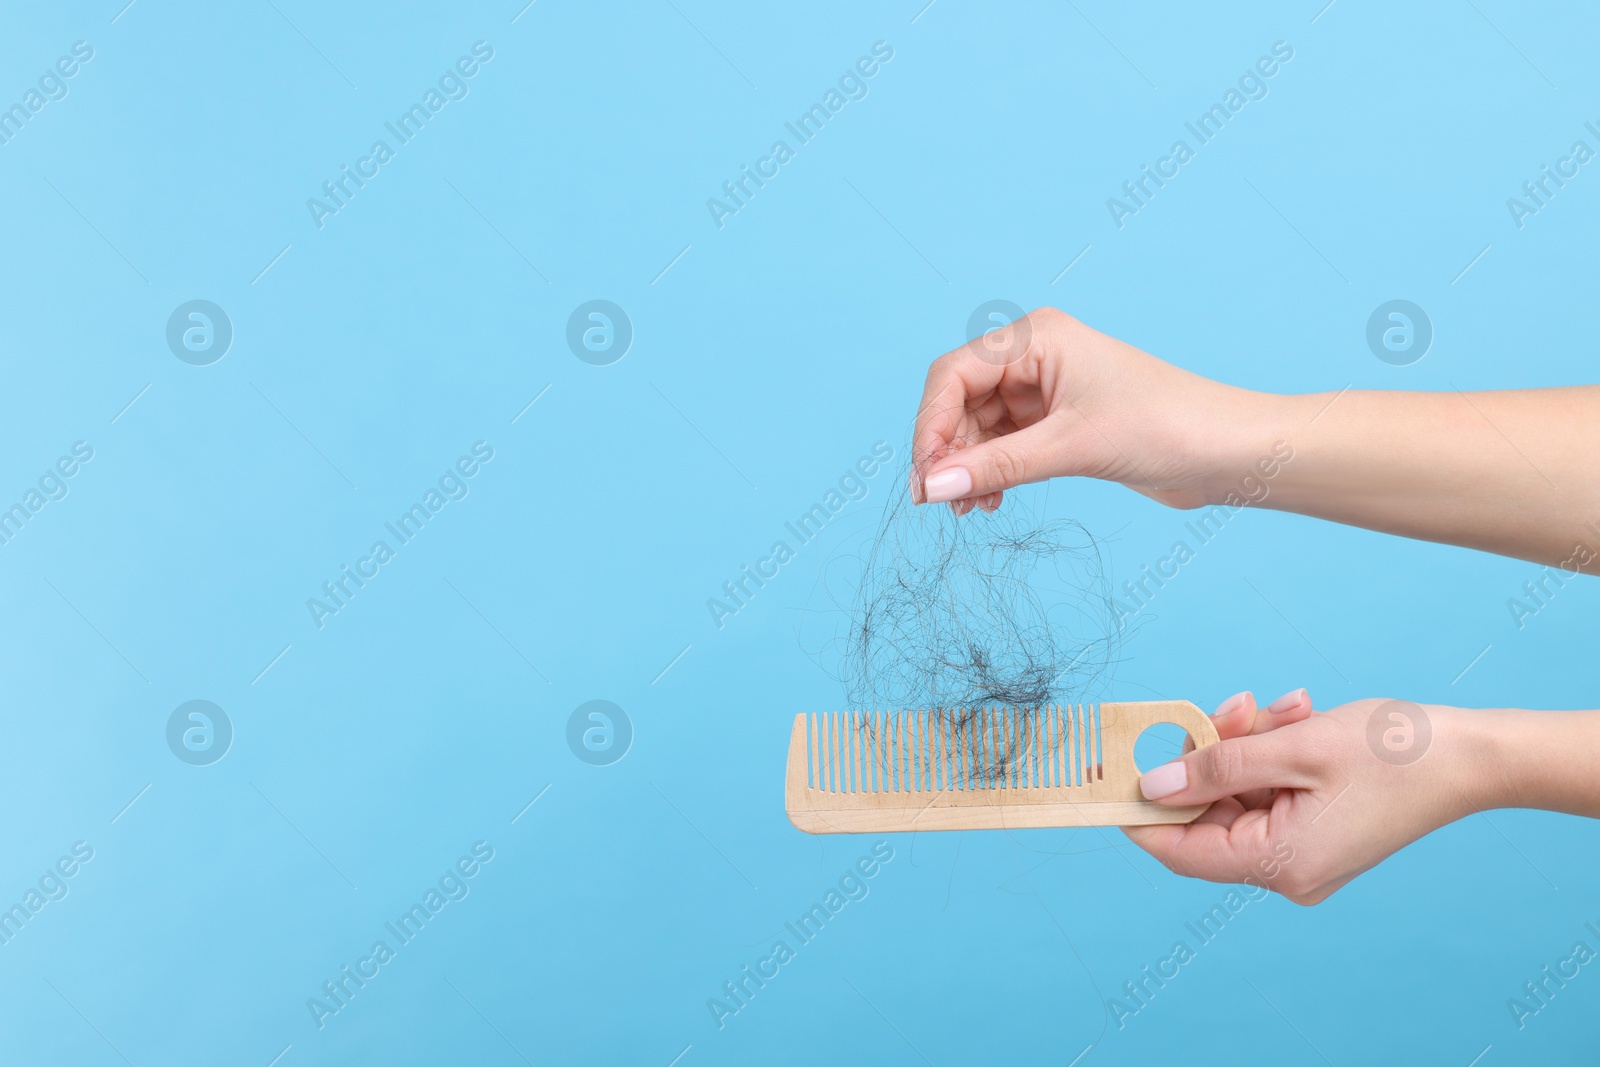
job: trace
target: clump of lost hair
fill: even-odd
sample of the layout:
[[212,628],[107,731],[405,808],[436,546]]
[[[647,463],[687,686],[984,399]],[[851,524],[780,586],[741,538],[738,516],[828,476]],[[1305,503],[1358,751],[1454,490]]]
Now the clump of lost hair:
[[860,558],[859,587],[842,642],[842,679],[847,707],[860,710],[930,710],[968,752],[969,777],[984,785],[1005,777],[1013,763],[1025,756],[1025,743],[971,746],[982,708],[1010,708],[1023,717],[1022,739],[1033,735],[1031,718],[1043,706],[1083,699],[1116,658],[1118,625],[1096,538],[1077,520],[1043,517],[1044,488],[1026,487],[1008,493],[1002,507],[992,515],[978,510],[958,518],[946,504],[913,506],[903,490],[894,490],[873,537]]

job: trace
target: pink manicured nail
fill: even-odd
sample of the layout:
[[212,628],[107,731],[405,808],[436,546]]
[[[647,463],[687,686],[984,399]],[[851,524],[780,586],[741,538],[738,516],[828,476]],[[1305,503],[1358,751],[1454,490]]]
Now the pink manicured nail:
[[1221,704],[1213,715],[1213,719],[1219,719],[1243,706],[1252,696],[1251,691],[1244,691],[1231,696]]
[[1307,689],[1301,688],[1284,695],[1271,703],[1267,710],[1272,713],[1283,713],[1298,706],[1307,699]]
[[966,469],[959,467],[952,467],[927,476],[924,483],[926,502],[933,503],[945,502],[960,499],[970,494],[972,490],[972,477]]
[[1187,769],[1185,764],[1180,760],[1167,763],[1154,769],[1141,777],[1140,788],[1146,799],[1157,800],[1179,792],[1187,787]]

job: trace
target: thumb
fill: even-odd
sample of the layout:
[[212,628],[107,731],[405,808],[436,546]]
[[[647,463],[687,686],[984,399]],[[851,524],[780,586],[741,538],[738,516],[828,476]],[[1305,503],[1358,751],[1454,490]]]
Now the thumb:
[[1140,777],[1140,788],[1145,798],[1166,804],[1187,805],[1207,803],[1259,789],[1284,788],[1306,788],[1314,784],[1310,757],[1295,738],[1297,731],[1289,727],[1278,731],[1220,741],[1156,768]]
[[1047,480],[1053,474],[1050,461],[1052,428],[1042,421],[1030,426],[950,453],[931,465],[924,476],[925,503],[936,503],[960,500],[1006,490],[1025,483]]

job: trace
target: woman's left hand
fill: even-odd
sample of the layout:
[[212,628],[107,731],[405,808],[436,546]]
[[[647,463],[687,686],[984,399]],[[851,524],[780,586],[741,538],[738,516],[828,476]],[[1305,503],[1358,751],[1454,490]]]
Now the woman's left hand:
[[1303,905],[1316,904],[1405,845],[1480,808],[1472,794],[1490,771],[1474,749],[1460,709],[1373,699],[1353,702],[1316,714],[1303,688],[1259,709],[1248,691],[1226,700],[1212,717],[1222,740],[1147,772],[1140,780],[1145,797],[1166,805],[1212,805],[1191,824],[1124,827],[1129,838],[1177,874],[1221,882],[1258,884]]

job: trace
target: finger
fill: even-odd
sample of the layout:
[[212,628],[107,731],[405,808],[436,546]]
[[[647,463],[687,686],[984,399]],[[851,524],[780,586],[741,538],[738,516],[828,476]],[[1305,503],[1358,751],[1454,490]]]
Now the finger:
[[[978,439],[993,433],[1005,433],[1010,427],[1009,408],[1004,398],[997,392],[991,394],[979,404],[968,408],[968,419],[979,435]],[[973,440],[966,443],[977,443]]]
[[1221,703],[1211,717],[1221,739],[1229,739],[1249,735],[1258,708],[1252,692],[1244,691],[1229,698]]
[[969,411],[958,402],[956,407],[929,409],[919,414],[917,428],[914,432],[911,454],[910,487],[913,503],[926,503],[923,490],[924,475],[930,465],[963,445],[972,434],[973,427]]
[[996,492],[984,494],[975,501],[977,507],[988,513],[992,513],[998,509],[1002,500],[1003,493],[997,490]]
[[[1302,688],[1280,697],[1264,708],[1257,708],[1252,696],[1248,704],[1248,715],[1244,706],[1235,706],[1226,723],[1218,723],[1219,735],[1223,737],[1261,734],[1309,717],[1312,713],[1311,702],[1306,690]],[[1277,793],[1277,789],[1259,789],[1239,794],[1236,799],[1248,810],[1270,806]],[[1218,715],[1213,717],[1214,723],[1222,713],[1220,708]]]
[[[1246,691],[1235,695],[1222,703],[1211,717],[1221,740],[1248,736],[1255,732],[1258,723],[1262,717],[1252,692]],[[1269,804],[1275,794],[1274,790],[1252,790],[1235,798],[1217,801],[1202,819],[1229,804],[1234,814]],[[1186,738],[1184,755],[1194,750],[1193,738]]]
[[1223,740],[1156,768],[1140,777],[1142,795],[1163,804],[1186,805],[1205,803],[1259,789],[1282,788],[1305,788],[1315,784],[1313,757],[1288,732],[1273,732]]
[[982,360],[967,345],[940,356],[930,367],[914,427],[912,439],[913,468],[917,476],[913,481],[913,499],[917,500],[921,490],[921,471],[932,461],[944,455],[958,438],[969,407],[981,407],[995,390],[1004,374],[1005,368]]
[[1234,798],[1223,798],[1213,804],[1194,821],[1198,823],[1213,823],[1226,828],[1231,826],[1247,809]]
[[[1286,694],[1263,708],[1258,707],[1252,693],[1244,691],[1225,700],[1211,716],[1221,739],[1261,734],[1303,720],[1313,714],[1312,703],[1307,691],[1302,688]],[[1184,751],[1192,750],[1192,742]]]
[[1258,714],[1253,733],[1264,733],[1309,718],[1313,713],[1312,701],[1306,688],[1300,688],[1285,694],[1266,706],[1263,712]]
[[941,356],[930,365],[914,428],[913,441],[921,441],[926,433],[944,424],[941,419],[950,412],[959,411],[993,393],[1004,376],[1006,367],[982,359],[966,344]]
[[1227,883],[1240,883],[1259,876],[1260,865],[1269,855],[1268,812],[1249,811],[1241,814],[1228,825],[1202,818],[1190,824],[1124,827],[1123,831],[1133,843],[1179,875]]
[[[1255,705],[1253,694],[1245,690],[1224,700],[1210,716],[1221,739],[1247,735],[1250,731],[1248,727],[1253,720]],[[1193,737],[1186,735],[1180,754],[1185,755],[1195,749]]]
[[[1306,690],[1302,688],[1288,693],[1274,701],[1265,708],[1256,710],[1250,733],[1263,734],[1310,717],[1313,713],[1311,701]],[[1277,795],[1277,789],[1250,790],[1236,797],[1248,810],[1269,807]]]
[[928,502],[958,500],[990,493],[1049,478],[1053,473],[1054,437],[1059,430],[1048,420],[1041,420],[1028,427],[978,443],[931,461],[923,478],[923,488]]

